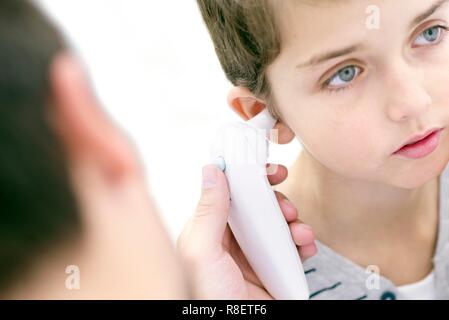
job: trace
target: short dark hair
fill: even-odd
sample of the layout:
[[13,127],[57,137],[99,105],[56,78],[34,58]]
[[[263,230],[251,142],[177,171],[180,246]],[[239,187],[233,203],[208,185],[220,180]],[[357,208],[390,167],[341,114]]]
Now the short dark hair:
[[51,125],[49,117],[50,97],[49,73],[52,60],[64,47],[63,41],[54,27],[36,7],[26,0],[0,0],[0,7],[0,291],[4,292],[39,259],[40,254],[69,236],[79,233],[80,221],[77,205],[70,184],[67,164],[61,143]]
[[281,116],[273,97],[270,84],[266,75],[266,69],[275,59],[279,55],[281,47],[281,41],[273,6],[270,0],[197,0],[198,7],[213,42],[217,56],[228,80],[234,85],[248,88],[256,97],[264,99],[272,115],[279,119]]

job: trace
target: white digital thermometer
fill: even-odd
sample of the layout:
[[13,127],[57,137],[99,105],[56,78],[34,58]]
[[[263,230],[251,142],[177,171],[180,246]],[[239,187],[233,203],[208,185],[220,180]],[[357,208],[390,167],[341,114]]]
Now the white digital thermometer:
[[212,161],[221,165],[228,180],[231,201],[230,214],[228,222],[233,233],[239,245],[254,271],[264,286],[275,299],[284,300],[305,300],[309,298],[309,291],[298,250],[293,240],[287,223],[282,213],[274,192],[268,180],[266,166],[268,157],[269,131],[276,123],[266,108],[246,123],[241,122],[231,123],[220,130],[212,149],[211,156]]

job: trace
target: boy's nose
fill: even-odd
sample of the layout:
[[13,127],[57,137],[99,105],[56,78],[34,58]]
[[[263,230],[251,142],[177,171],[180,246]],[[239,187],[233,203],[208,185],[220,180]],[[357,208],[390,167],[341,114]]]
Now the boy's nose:
[[386,95],[386,107],[389,118],[395,121],[403,121],[409,118],[415,118],[426,112],[432,101],[431,97],[428,93],[422,80],[422,74],[411,67],[403,65],[394,67],[385,75],[384,88]]

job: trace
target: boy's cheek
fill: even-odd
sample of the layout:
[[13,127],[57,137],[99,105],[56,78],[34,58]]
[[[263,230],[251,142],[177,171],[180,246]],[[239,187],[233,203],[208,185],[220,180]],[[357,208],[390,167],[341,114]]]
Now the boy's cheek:
[[370,126],[362,124],[355,124],[342,127],[334,127],[329,123],[323,123],[313,131],[310,131],[303,135],[301,141],[305,149],[317,160],[322,164],[331,170],[347,176],[362,175],[370,168],[375,168],[380,166],[381,162],[385,160],[384,154],[388,148],[380,137],[374,136],[370,130]]
[[[432,103],[435,107],[442,106],[449,111],[449,58],[448,61],[447,65],[438,72],[432,79],[432,83],[428,84],[429,89],[429,93],[432,98]],[[448,56],[449,57],[449,53]]]

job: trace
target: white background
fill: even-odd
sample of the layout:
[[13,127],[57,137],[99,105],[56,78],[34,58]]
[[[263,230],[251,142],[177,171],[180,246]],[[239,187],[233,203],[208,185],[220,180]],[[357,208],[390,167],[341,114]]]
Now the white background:
[[[80,55],[89,71],[93,85],[102,104],[115,121],[124,129],[138,148],[145,166],[151,191],[158,204],[163,219],[171,237],[174,241],[188,218],[193,213],[200,194],[201,167],[208,162],[209,147],[217,128],[223,124],[239,118],[227,107],[226,96],[231,84],[226,80],[214,51],[213,46],[194,0],[36,0],[53,20],[65,35],[72,48]],[[301,148],[296,139],[287,146],[273,146],[270,155],[270,161],[289,166]]]

